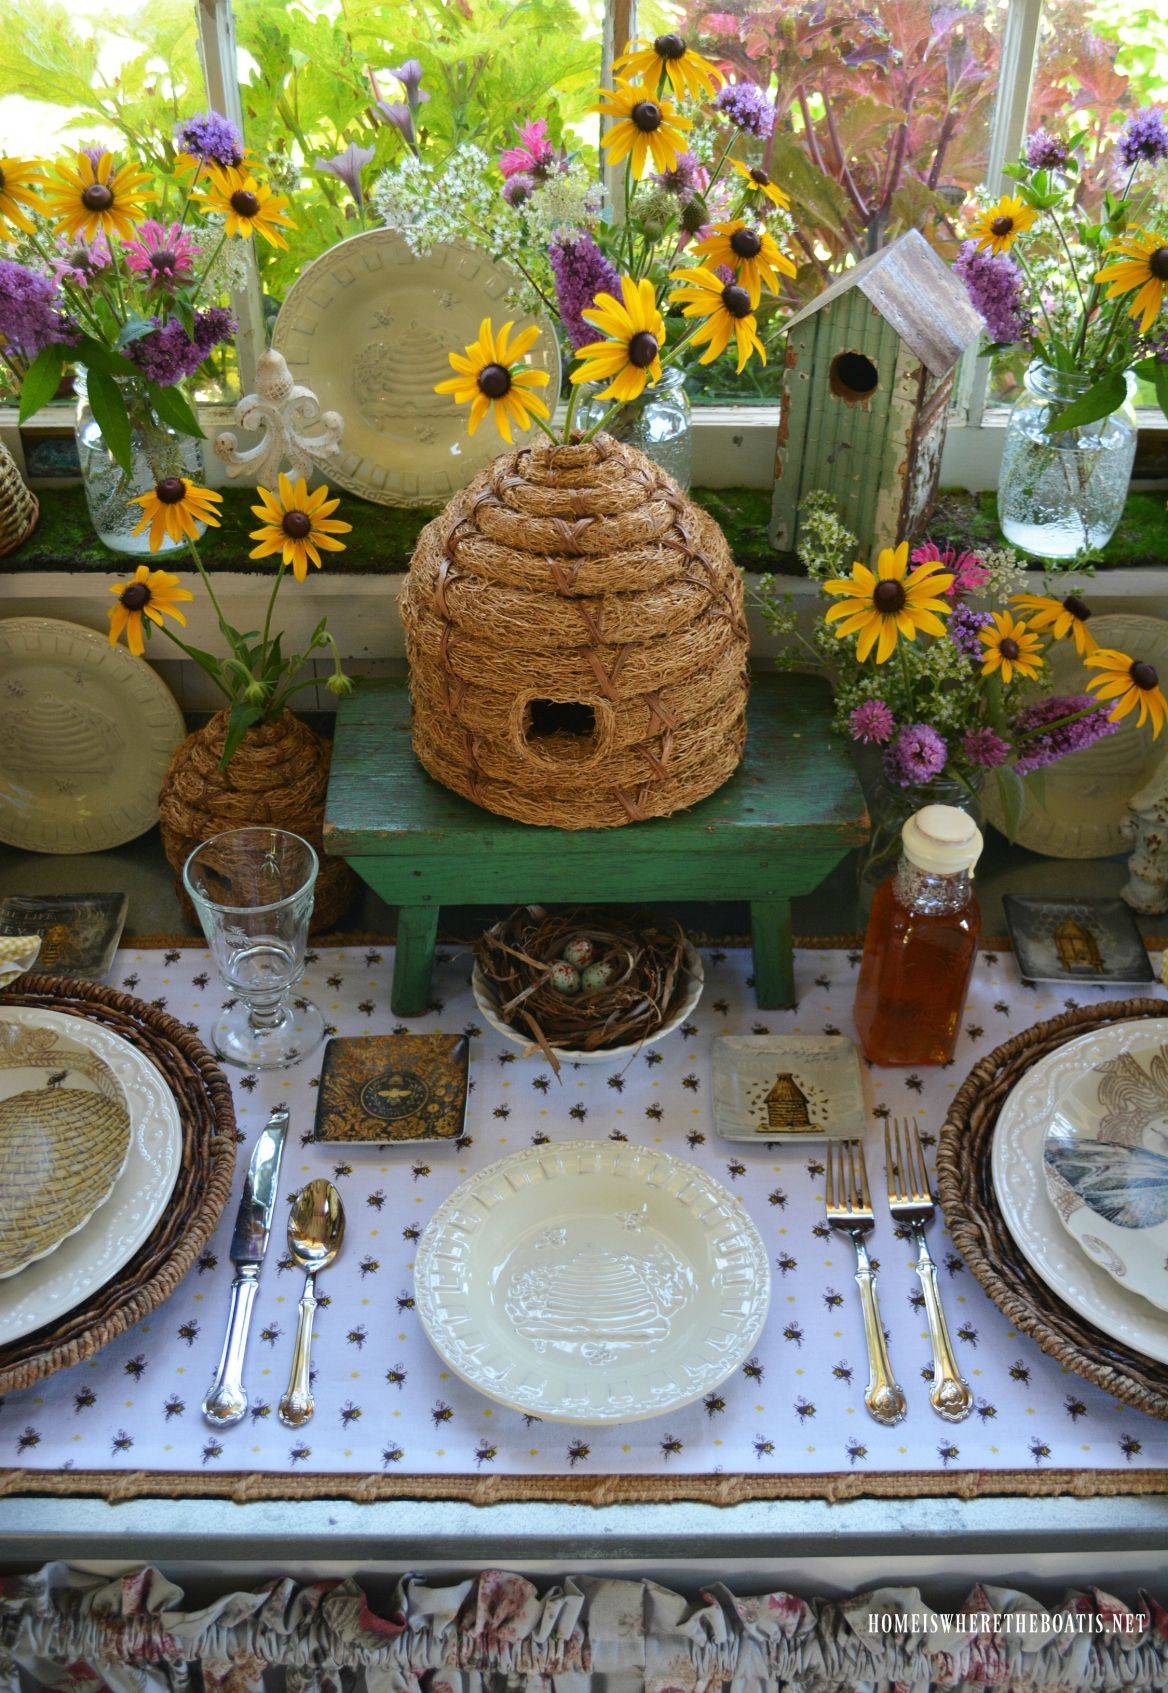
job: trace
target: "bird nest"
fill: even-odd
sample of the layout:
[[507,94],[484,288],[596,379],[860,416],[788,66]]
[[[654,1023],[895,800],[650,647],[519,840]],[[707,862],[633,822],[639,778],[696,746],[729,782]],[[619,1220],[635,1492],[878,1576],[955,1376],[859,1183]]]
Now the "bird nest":
[[[635,1047],[659,1035],[680,1016],[692,989],[685,934],[675,920],[660,924],[649,911],[572,908],[552,915],[539,906],[524,906],[478,938],[475,944],[477,987],[502,1022],[541,1051],[558,1074],[560,1052],[591,1054]],[[573,970],[579,979],[573,984],[566,974]],[[578,967],[568,961],[573,957],[583,960]]]
[[571,828],[608,827],[668,814],[713,793],[738,766],[744,745],[748,642],[741,578],[719,527],[642,453],[603,434],[588,443],[538,444],[498,457],[424,529],[400,601],[409,655],[415,752],[432,777],[490,810],[532,824]]

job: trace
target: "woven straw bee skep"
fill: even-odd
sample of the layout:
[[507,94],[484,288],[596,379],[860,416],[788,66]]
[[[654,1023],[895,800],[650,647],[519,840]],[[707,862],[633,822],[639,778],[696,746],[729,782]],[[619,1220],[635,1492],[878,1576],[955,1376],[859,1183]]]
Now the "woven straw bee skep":
[[[670,814],[709,795],[725,782],[740,761],[744,744],[748,644],[741,579],[720,529],[660,468],[638,451],[602,433],[590,442],[559,446],[544,442],[503,455],[454,498],[420,536],[402,595],[413,706],[413,746],[432,777],[489,810],[529,823],[570,829],[608,827]],[[533,701],[583,708],[584,731],[546,725],[546,707]]]
[[11,552],[25,540],[35,527],[39,516],[39,502],[25,483],[10,450],[0,441],[0,557]]
[[208,724],[188,735],[172,756],[160,798],[160,822],[164,852],[178,879],[181,900],[189,921],[195,916],[181,884],[182,867],[193,848],[214,834],[233,828],[269,825],[299,834],[314,847],[320,860],[311,930],[315,933],[335,925],[352,900],[356,878],[344,860],[323,855],[322,830],[332,745],[287,709],[277,720],[250,728],[224,771],[219,766],[227,730],[227,711],[217,712]]

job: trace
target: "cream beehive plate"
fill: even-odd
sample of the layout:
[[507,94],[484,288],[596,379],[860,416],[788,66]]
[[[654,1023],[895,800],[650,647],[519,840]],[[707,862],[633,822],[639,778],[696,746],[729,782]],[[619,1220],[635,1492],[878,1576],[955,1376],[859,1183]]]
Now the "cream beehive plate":
[[558,396],[560,363],[556,334],[546,315],[518,312],[506,297],[522,283],[516,272],[466,243],[441,244],[424,258],[414,257],[400,233],[377,228],[341,241],[308,266],[286,296],[273,330],[273,346],[283,353],[295,380],[313,388],[323,408],[339,411],[346,422],[339,455],[327,461],[328,480],[378,503],[398,505],[441,504],[495,457],[503,444],[489,420],[472,437],[467,434],[467,410],[433,388],[452,373],[447,356],[477,338],[482,318],[491,317],[496,331],[504,321],[537,322],[542,334],[523,363],[550,373],[542,396],[553,410]]
[[72,1309],[113,1277],[143,1244],[160,1217],[176,1182],[182,1153],[182,1127],[175,1098],[155,1066],[133,1045],[100,1024],[42,1008],[5,1007],[4,1017],[36,1018],[36,1027],[83,1050],[112,1075],[128,1108],[130,1123],[128,1155],[108,1197],[89,1219],[50,1253],[0,1283],[0,1347],[22,1337]]
[[672,1412],[716,1388],[751,1352],[763,1327],[770,1301],[770,1266],[762,1240],[742,1205],[706,1172],[655,1149],[617,1142],[579,1142],[531,1147],[501,1160],[468,1179],[440,1206],[423,1234],[414,1267],[416,1307],[435,1350],[464,1381],[499,1403],[544,1419],[592,1425],[632,1421]]
[[182,714],[168,688],[149,664],[110,644],[105,636],[77,625],[44,617],[19,617],[0,621],[0,842],[26,850],[57,853],[95,852],[135,839],[157,822],[159,793],[171,756],[186,733]]

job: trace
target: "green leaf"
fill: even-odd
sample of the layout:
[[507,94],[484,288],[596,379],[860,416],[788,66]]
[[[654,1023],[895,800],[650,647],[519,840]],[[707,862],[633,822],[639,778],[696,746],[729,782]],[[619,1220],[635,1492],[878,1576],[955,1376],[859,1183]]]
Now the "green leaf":
[[196,414],[181,390],[176,387],[162,387],[155,383],[150,383],[148,391],[156,413],[163,421],[183,434],[201,439],[204,434]]
[[132,432],[130,420],[121,390],[116,380],[105,372],[92,367],[88,371],[87,389],[90,405],[96,422],[114,459],[129,477],[132,473]]
[[84,336],[74,349],[73,358],[89,370],[97,370],[111,376],[141,377],[141,372],[132,362],[94,337]]
[[220,769],[225,769],[241,743],[248,729],[263,719],[264,712],[261,706],[238,702],[231,707],[228,720],[228,727],[223,750],[219,763]]
[[65,349],[57,344],[51,344],[42,349],[30,365],[23,378],[20,393],[19,421],[21,425],[53,398],[60,383],[65,361]]
[[1001,765],[995,771],[999,801],[1006,835],[1011,842],[1015,840],[1025,807],[1025,787],[1022,779],[1012,765]]
[[122,348],[150,333],[157,327],[155,323],[138,315],[130,315],[120,329],[115,344],[118,349]]
[[1121,369],[1107,374],[1056,415],[1047,425],[1048,432],[1059,432],[1086,425],[1106,417],[1123,405],[1127,395],[1126,377]]
[[196,648],[188,643],[186,647],[187,654],[211,677],[219,679],[221,674],[221,667],[220,662],[212,653]]

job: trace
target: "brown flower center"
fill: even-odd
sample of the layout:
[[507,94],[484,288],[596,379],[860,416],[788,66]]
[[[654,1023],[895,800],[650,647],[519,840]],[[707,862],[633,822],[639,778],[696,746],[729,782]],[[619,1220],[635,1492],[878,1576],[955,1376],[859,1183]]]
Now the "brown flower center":
[[750,177],[753,183],[760,188],[764,188],[770,185],[771,179],[766,171],[758,167],[755,167],[750,170]]
[[1148,260],[1148,268],[1153,278],[1160,281],[1168,281],[1168,246],[1162,246],[1151,253]]
[[3,170],[0,168],[0,193],[3,192],[5,185],[5,176]]
[[999,650],[1001,658],[1012,662],[1018,659],[1020,651],[1018,643],[1012,637],[1006,637],[999,642]]
[[1130,666],[1129,675],[1131,680],[1137,688],[1143,691],[1149,691],[1155,689],[1158,685],[1158,674],[1154,666],[1146,661],[1137,660]]
[[726,285],[722,290],[721,298],[724,306],[731,316],[737,319],[742,319],[750,313],[751,307],[749,294],[746,289],[737,284],[732,283]]
[[130,612],[141,612],[150,601],[151,595],[149,587],[145,583],[135,582],[125,588],[121,596],[121,603],[124,609]]
[[176,267],[178,261],[174,252],[167,250],[157,250],[150,255],[149,264],[154,271],[161,273],[171,273]]
[[653,44],[655,53],[664,60],[677,60],[683,57],[686,51],[686,41],[675,33],[670,33],[656,37]]
[[491,400],[500,399],[507,394],[512,385],[510,372],[506,366],[496,362],[485,365],[478,375],[477,381],[480,391]]
[[1001,215],[992,220],[990,230],[994,236],[1003,237],[1011,233],[1014,228],[1014,221],[1010,216]]
[[633,336],[628,344],[628,359],[635,368],[643,369],[651,365],[658,355],[659,345],[657,338],[648,331],[640,331]]
[[905,606],[907,596],[904,587],[899,581],[888,579],[879,581],[873,593],[873,605],[878,612],[884,615],[895,615]]
[[185,481],[181,478],[169,477],[161,480],[156,484],[154,492],[157,499],[164,505],[173,505],[182,501],[186,491]]
[[82,191],[81,200],[84,207],[91,212],[99,212],[107,210],[113,205],[114,199],[113,192],[107,184],[96,182],[86,186]]
[[744,227],[737,230],[731,235],[729,243],[731,249],[740,259],[751,259],[757,257],[761,250],[762,242],[758,232],[748,227]]
[[662,120],[661,108],[652,100],[643,100],[636,103],[631,110],[631,118],[636,128],[645,133],[652,133],[660,127]]
[[1090,609],[1079,596],[1072,594],[1063,599],[1063,608],[1079,621],[1085,622],[1092,616]]
[[247,219],[254,218],[260,209],[260,202],[258,196],[250,190],[241,189],[234,192],[230,198],[231,208],[241,217]]
[[302,540],[310,534],[312,526],[310,516],[301,510],[291,510],[284,513],[281,526],[285,535],[294,540]]

